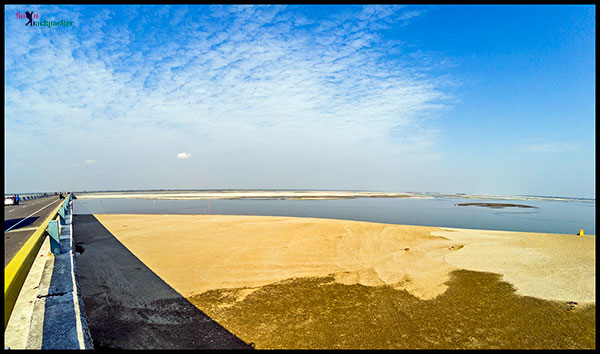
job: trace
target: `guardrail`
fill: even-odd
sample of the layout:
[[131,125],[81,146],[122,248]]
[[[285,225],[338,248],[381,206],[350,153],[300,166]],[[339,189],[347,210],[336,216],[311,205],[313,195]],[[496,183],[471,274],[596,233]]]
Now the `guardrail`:
[[[41,198],[45,196],[44,194],[23,195],[22,195],[18,194],[21,200],[26,201],[24,200],[29,200]],[[7,197],[11,197],[15,194],[11,194],[9,195],[5,195],[5,199]]]
[[60,254],[60,245],[59,230],[60,224],[64,224],[65,210],[69,207],[72,196],[70,192],[65,198],[65,200],[56,207],[49,216],[32,235],[5,268],[5,291],[4,295],[5,309],[5,321],[4,328],[6,329],[11,314],[19,294],[39,250],[46,236],[50,235],[51,252],[54,254]]
[[35,195],[27,195],[23,197],[23,200],[29,200],[36,199],[40,198],[44,196],[43,194],[37,194]]

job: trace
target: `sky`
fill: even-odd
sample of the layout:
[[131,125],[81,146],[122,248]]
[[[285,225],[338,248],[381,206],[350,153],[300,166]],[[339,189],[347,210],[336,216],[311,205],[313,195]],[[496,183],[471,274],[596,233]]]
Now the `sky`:
[[[80,191],[142,189],[309,189],[533,195],[595,198],[595,7],[591,5],[435,5],[431,6],[379,5],[372,6],[308,5],[212,6],[46,5],[8,5],[4,7],[5,106],[5,192]],[[72,22],[71,26],[26,26],[28,20],[17,15],[33,10],[35,20]]]

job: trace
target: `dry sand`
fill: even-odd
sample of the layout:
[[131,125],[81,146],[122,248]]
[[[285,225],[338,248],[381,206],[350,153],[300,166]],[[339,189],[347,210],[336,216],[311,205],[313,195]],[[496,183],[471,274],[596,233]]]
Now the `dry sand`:
[[456,244],[443,238],[428,235],[437,228],[432,228],[310,218],[246,216],[162,215],[96,215],[99,221],[134,254],[185,297],[215,289],[244,287],[255,288],[287,279],[303,277],[318,277],[336,274],[336,280],[343,284],[359,284],[373,286],[392,284],[424,299],[434,298],[447,288],[444,284],[449,278],[449,272],[455,269],[444,261],[443,256],[450,253]]
[[[311,218],[252,216],[186,215],[95,215],[98,220],[137,257],[174,289],[242,339],[263,348],[429,348],[447,347],[468,348],[568,348],[593,346],[595,331],[595,235],[584,236],[440,228]],[[367,323],[331,331],[329,325],[349,326],[348,321],[374,321],[371,328]],[[592,305],[579,314],[564,315],[575,306]],[[364,309],[379,301],[387,313],[378,314],[376,309]],[[558,337],[542,327],[567,328]],[[415,329],[415,322],[429,325],[432,329]],[[306,295],[305,304],[291,294]],[[388,321],[389,310],[398,312]],[[412,339],[404,338],[405,333],[414,333]],[[561,325],[551,324],[559,318]],[[507,309],[517,313],[508,316]],[[311,331],[318,328],[318,335]]]
[[550,300],[585,302],[595,302],[595,235],[580,236],[576,235],[478,230],[442,228],[443,231],[433,231],[432,235],[444,237],[466,246],[461,251],[446,255],[444,260],[450,265],[463,269],[496,273],[501,274],[503,280],[513,285],[519,294]]
[[312,218],[248,216],[178,215],[96,215],[99,221],[141,260],[184,296],[189,296],[209,290],[227,288],[255,288],[286,279],[305,277],[320,277],[334,274],[337,282],[370,286],[391,285],[398,289],[404,289],[420,299],[432,299],[444,292],[451,272],[458,269],[484,271],[500,274],[522,294],[552,300],[587,302],[595,302],[595,235],[582,236],[570,235],[440,228]]

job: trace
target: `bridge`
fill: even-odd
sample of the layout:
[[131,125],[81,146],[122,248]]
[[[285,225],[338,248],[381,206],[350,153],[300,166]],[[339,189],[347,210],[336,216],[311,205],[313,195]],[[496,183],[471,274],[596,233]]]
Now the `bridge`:
[[75,251],[72,227],[72,194],[68,193],[64,198],[39,194],[21,196],[22,203],[5,207],[5,348],[16,349],[92,349],[93,345],[84,314],[75,262]]
[[86,349],[123,348],[252,349],[251,345],[246,343],[196,307],[167,284],[126,248],[91,215],[79,214],[73,210],[73,193],[67,193],[65,200],[55,196],[32,196],[18,205],[5,206],[5,349]]

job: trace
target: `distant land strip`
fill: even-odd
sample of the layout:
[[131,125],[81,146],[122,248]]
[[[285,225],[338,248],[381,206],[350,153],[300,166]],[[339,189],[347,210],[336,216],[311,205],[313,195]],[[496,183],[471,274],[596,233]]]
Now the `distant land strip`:
[[[75,192],[78,198],[86,199],[101,198],[168,199],[172,200],[225,199],[276,199],[299,200],[340,199],[367,198],[396,198],[429,199],[443,198],[452,199],[484,199],[507,200],[543,200],[554,201],[595,203],[595,199],[581,198],[534,196],[502,196],[456,193],[452,194],[448,193],[426,192],[395,192],[373,191],[346,191],[324,190],[149,190],[145,191],[137,190],[121,191],[85,191]],[[490,207],[499,207],[520,206],[516,204],[486,203],[491,205],[479,205]],[[484,203],[469,203],[464,205],[486,204]],[[531,206],[526,207],[536,208]]]
[[537,209],[537,207],[533,206],[518,204],[495,203],[461,203],[455,205],[462,206],[476,206],[483,207],[496,208],[498,209],[508,207],[530,208],[534,208]]
[[222,192],[151,192],[141,193],[119,192],[87,193],[77,194],[77,197],[82,199],[101,198],[127,198],[150,199],[171,199],[175,200],[194,199],[293,199],[297,200],[318,199],[342,199],[365,198],[402,198],[433,199],[433,196],[411,193],[368,192],[326,191],[224,191]]

